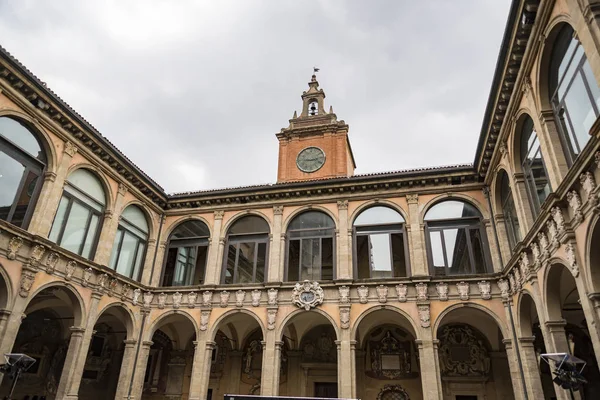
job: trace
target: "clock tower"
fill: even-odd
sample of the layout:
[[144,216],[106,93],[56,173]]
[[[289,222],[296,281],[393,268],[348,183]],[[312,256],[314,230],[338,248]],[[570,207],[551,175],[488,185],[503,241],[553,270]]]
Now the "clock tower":
[[319,86],[316,75],[312,75],[308,90],[304,92],[301,97],[303,102],[302,111],[299,117],[295,111],[293,117],[289,122],[289,126],[283,129],[276,135],[279,141],[278,182],[286,182],[318,179],[323,178],[346,177],[352,176],[356,167],[348,136],[348,125],[343,121],[338,121],[331,106],[328,113],[324,107],[325,92]]

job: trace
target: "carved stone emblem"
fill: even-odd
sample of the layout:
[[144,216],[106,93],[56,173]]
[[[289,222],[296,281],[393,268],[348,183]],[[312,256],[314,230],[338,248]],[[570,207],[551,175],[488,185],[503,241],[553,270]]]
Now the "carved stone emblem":
[[81,283],[83,287],[87,287],[91,278],[93,272],[92,268],[88,268],[84,270],[83,274],[83,278],[82,283]]
[[350,288],[347,286],[340,286],[339,288],[338,286],[339,296],[339,303],[342,304],[346,304],[350,303]]
[[441,332],[440,339],[439,356],[440,368],[442,376],[463,377],[475,377],[487,376],[490,371],[491,361],[488,351],[483,343],[483,338],[467,325],[449,325],[443,327]]
[[182,294],[178,292],[177,292],[172,295],[173,303],[173,308],[175,309],[179,309],[181,304],[182,298]]
[[350,326],[350,313],[351,307],[348,305],[344,305],[339,307],[340,319],[340,324],[343,330],[344,329],[348,329]]
[[546,234],[543,232],[539,232],[537,236],[540,247],[542,259],[544,257],[547,252],[547,247],[548,249],[549,243]]
[[406,302],[407,300],[407,293],[408,289],[407,285],[403,284],[399,284],[395,287],[399,302]]
[[296,283],[292,293],[292,303],[301,308],[303,308],[307,311],[323,303],[324,295],[323,290],[317,281],[311,282],[306,280],[302,283]]
[[478,284],[479,291],[482,299],[487,300],[491,299],[491,285],[489,281],[479,281]]
[[105,289],[107,286],[108,279],[108,275],[105,273],[101,275],[98,280],[98,286],[103,289]]
[[208,327],[208,325],[210,314],[210,310],[203,310],[201,311],[200,326],[200,330],[202,331],[206,331]]
[[53,252],[49,254],[48,255],[46,259],[46,271],[49,275],[53,273],[60,258],[58,254],[54,252]]
[[125,301],[130,294],[131,288],[129,284],[125,283],[124,283],[121,288],[121,300],[124,301]]
[[387,301],[388,291],[388,287],[384,285],[379,285],[376,289],[378,297],[379,302],[382,303],[386,303]]
[[536,270],[540,267],[541,263],[541,253],[538,245],[536,242],[532,242],[530,246],[531,251],[533,256],[533,263],[534,267]]
[[499,288],[501,293],[501,297],[504,299],[508,299],[510,290],[509,283],[508,281],[504,279],[501,279],[497,281],[497,284]]
[[261,295],[261,291],[257,289],[256,289],[251,292],[251,302],[252,306],[256,307],[260,306]]
[[369,290],[369,288],[363,285],[358,288],[357,291],[360,303],[365,304],[368,302]]
[[69,280],[72,279],[74,273],[76,268],[77,264],[74,260],[67,262],[65,269],[66,274],[65,276],[65,280]]
[[197,293],[196,293],[192,291],[187,294],[187,303],[189,308],[195,308],[197,297]]
[[529,277],[530,277],[531,273],[529,255],[525,252],[521,252],[519,263],[521,271],[521,276],[524,283]]
[[427,291],[428,287],[427,283],[426,283],[421,282],[416,284],[417,300],[418,301],[424,301],[428,300],[428,293]]
[[448,299],[448,287],[447,283],[443,282],[439,282],[441,283],[436,284],[436,291],[440,300],[443,301],[447,301]]
[[580,175],[580,180],[581,186],[587,196],[588,201],[592,206],[596,206],[598,202],[598,197],[594,193],[596,188],[596,184],[594,176],[591,172],[586,172]]
[[468,300],[469,298],[469,290],[470,286],[468,282],[460,281],[462,282],[460,282],[456,284],[460,299],[464,301]]
[[517,288],[517,284],[514,276],[511,272],[509,275],[508,273],[508,278],[510,286],[510,293],[516,293],[518,289]]
[[160,309],[164,309],[167,298],[167,294],[163,292],[161,292],[158,296],[158,308]]
[[408,400],[410,399],[409,395],[404,388],[397,384],[385,384],[377,396],[376,400],[384,400],[388,399],[401,400]]
[[36,245],[33,249],[30,256],[30,264],[34,266],[37,266],[41,260],[46,250],[45,246],[40,245]]
[[272,288],[267,291],[268,296],[268,305],[273,306],[278,304],[278,290],[274,288]]
[[31,270],[27,269],[23,269],[21,273],[20,282],[20,286],[19,295],[24,298],[27,297],[31,289],[35,279],[35,272]]
[[576,277],[579,275],[578,262],[577,264],[576,251],[575,247],[572,243],[568,243],[566,246],[565,250],[566,256],[569,266],[570,269],[574,277]]
[[71,141],[67,141],[66,143],[65,141],[65,146],[63,151],[71,157],[72,157],[76,154],[78,149],[77,148]]
[[577,190],[573,190],[567,193],[567,200],[571,209],[573,212],[574,219],[573,219],[576,224],[580,223],[583,219],[582,206],[582,202]]
[[554,220],[556,224],[557,230],[558,235],[562,234],[565,230],[565,221],[562,209],[560,207],[556,206],[551,209],[551,213]]
[[10,260],[15,260],[18,252],[20,248],[21,248],[23,244],[23,240],[21,237],[15,236],[13,237],[12,237],[8,245],[7,254],[7,258]]
[[133,292],[132,303],[136,306],[139,300],[140,295],[141,297],[141,290],[138,288],[136,288]]
[[150,307],[150,305],[152,301],[154,296],[152,292],[144,292],[143,297],[144,308],[145,307]]
[[246,295],[246,292],[242,290],[238,290],[235,294],[236,300],[236,307],[243,307]]
[[208,291],[204,291],[202,295],[202,306],[205,307],[211,307],[212,305],[212,292]]
[[558,245],[558,232],[556,224],[554,220],[550,219],[551,220],[548,220],[546,224],[547,226],[549,238],[553,247],[557,247]]
[[226,291],[222,291],[220,294],[220,306],[224,308],[228,307],[228,305],[230,297],[230,292]]
[[421,305],[419,306],[418,307],[418,311],[421,325],[424,329],[430,327],[430,309],[428,305]]
[[273,308],[269,308],[267,311],[267,323],[268,323],[267,327],[270,331],[271,330],[275,329],[276,318],[278,309],[274,307]]
[[523,283],[522,277],[519,269],[516,265],[515,268],[512,269],[512,273],[514,274],[515,285],[515,289],[518,290],[521,288]]

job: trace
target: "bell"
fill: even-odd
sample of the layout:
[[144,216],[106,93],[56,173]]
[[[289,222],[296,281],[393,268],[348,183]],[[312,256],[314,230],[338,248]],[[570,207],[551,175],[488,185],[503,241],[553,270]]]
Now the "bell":
[[316,108],[315,103],[312,103],[310,109],[310,115],[316,115],[317,113],[317,106]]

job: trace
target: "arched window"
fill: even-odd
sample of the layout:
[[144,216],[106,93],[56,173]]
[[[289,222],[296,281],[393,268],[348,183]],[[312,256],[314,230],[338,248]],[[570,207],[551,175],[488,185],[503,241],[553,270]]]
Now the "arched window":
[[325,213],[318,211],[307,211],[297,216],[290,222],[287,232],[287,281],[317,280],[332,280],[334,276],[334,245],[335,225],[333,220]]
[[222,276],[222,283],[227,284],[264,282],[267,259],[267,251],[270,230],[266,221],[260,217],[256,216],[246,216],[235,222],[229,229],[227,236],[227,254]]
[[165,264],[162,281],[162,286],[178,286],[199,285],[204,283],[205,269],[207,257],[210,233],[208,228],[204,222],[197,220],[190,220],[180,224],[172,233],[169,238],[167,255],[165,259]]
[[77,169],[69,175],[54,220],[49,239],[66,249],[89,259],[93,257],[96,247],[106,202],[104,190],[98,178],[86,169]]
[[518,219],[508,176],[506,172],[502,171],[501,173],[500,192],[501,202],[505,225],[510,247],[512,250],[521,239]]
[[0,117],[0,219],[4,220],[22,228],[26,228],[32,214],[36,200],[44,179],[40,179],[46,167],[46,156],[35,135],[22,123],[7,117]]
[[355,219],[353,227],[354,235],[355,274],[359,279],[374,278],[408,277],[408,257],[406,249],[406,237],[404,229],[404,219],[396,210],[383,206],[375,206],[364,211]]
[[439,203],[430,208],[424,217],[428,241],[428,252],[430,264],[433,268],[433,275],[437,276],[471,274],[479,274],[488,272],[487,264],[487,243],[481,220],[481,216],[477,209],[470,204],[462,201],[448,200]]
[[145,257],[149,230],[147,219],[144,213],[138,206],[130,205],[123,212],[120,218],[119,224],[112,251],[109,267],[123,275],[139,281]]
[[537,214],[545,200],[551,191],[550,181],[549,181],[537,134],[535,130],[533,121],[528,115],[523,122],[521,130],[521,141],[520,148],[521,162],[526,183],[527,191],[528,195],[533,211]]
[[568,150],[568,159],[572,163],[590,138],[589,131],[599,114],[600,91],[582,46],[570,25],[564,24],[557,36],[551,55],[549,77],[549,87],[554,114],[562,134],[563,143]]

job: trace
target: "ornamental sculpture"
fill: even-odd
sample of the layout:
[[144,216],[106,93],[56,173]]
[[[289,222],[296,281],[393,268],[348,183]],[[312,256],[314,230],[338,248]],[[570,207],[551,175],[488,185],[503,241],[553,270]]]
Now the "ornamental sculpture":
[[133,292],[132,303],[136,306],[139,300],[140,295],[141,297],[141,290],[138,288],[136,288]]
[[547,249],[549,245],[548,239],[545,233],[543,232],[539,232],[537,236],[538,237],[538,241],[540,246],[542,260],[546,255],[547,253]]
[[30,261],[29,261],[32,266],[34,266],[38,265],[46,250],[45,246],[40,245],[36,245],[33,249],[30,256]]
[[65,270],[66,274],[65,276],[65,280],[69,280],[72,279],[74,273],[77,265],[78,264],[74,261],[69,261],[66,265]]
[[395,287],[399,302],[406,302],[407,300],[407,293],[408,289],[407,285],[403,284],[399,284]]
[[497,281],[497,284],[499,288],[501,293],[501,297],[504,299],[508,299],[510,290],[509,283],[508,281],[504,279],[501,279]]
[[423,306],[418,306],[418,311],[421,325],[424,329],[430,327],[430,309],[428,305],[421,305]]
[[152,292],[144,292],[143,295],[143,299],[144,307],[148,308],[152,302],[154,296]]
[[421,283],[416,284],[417,297],[417,301],[424,301],[428,300],[428,294],[427,289],[428,287],[427,283],[425,283],[421,282]]
[[269,308],[267,311],[267,320],[268,324],[267,326],[268,330],[272,330],[275,329],[275,325],[278,308]]
[[344,329],[348,329],[350,326],[350,311],[351,309],[349,305],[344,305],[346,306],[341,306],[339,307],[340,319],[340,324],[343,330]]
[[53,273],[60,258],[60,257],[57,253],[53,252],[47,256],[46,261],[46,271],[49,275]]
[[439,358],[441,372],[442,376],[451,377],[487,377],[490,371],[491,361],[488,350],[484,344],[484,339],[479,337],[472,328],[467,325],[453,325],[443,327],[440,337]]
[[278,303],[278,290],[273,288],[272,288],[267,291],[268,298],[268,305],[272,306],[276,306]]
[[341,286],[338,288],[339,296],[339,303],[342,304],[346,304],[350,303],[350,289],[349,287],[344,285],[345,286]]
[[569,205],[573,212],[574,219],[573,219],[576,224],[580,223],[583,219],[582,207],[582,203],[581,198],[576,190],[573,190],[567,193],[567,200]]
[[20,288],[19,295],[25,299],[28,295],[30,291],[35,279],[35,272],[29,269],[24,268],[21,272],[20,283]]
[[130,284],[124,283],[121,288],[121,300],[124,301],[125,301],[130,294],[131,290]]
[[87,287],[91,278],[93,272],[92,268],[88,268],[84,270],[83,275],[82,285],[83,287]]
[[456,284],[460,299],[463,301],[465,301],[469,299],[469,292],[470,286],[468,282],[462,281]]
[[447,301],[448,299],[448,287],[447,283],[443,282],[439,282],[441,283],[436,284],[436,291],[440,301]]
[[549,219],[546,224],[548,231],[548,235],[551,242],[552,247],[554,247],[554,248],[558,246],[558,232],[557,228],[556,223],[553,219]]
[[478,284],[479,291],[482,299],[487,300],[491,299],[491,285],[489,281],[479,281]]
[[257,289],[251,292],[251,302],[252,306],[257,307],[260,305],[261,295],[261,291]]
[[531,274],[530,266],[530,262],[528,254],[525,252],[521,252],[519,263],[521,272],[521,277],[524,283],[530,276]]
[[212,305],[212,292],[208,291],[204,291],[202,295],[202,306],[205,307],[211,307]]
[[301,308],[303,308],[307,311],[323,303],[324,295],[323,290],[320,286],[318,282],[312,282],[305,280],[302,284],[298,282],[295,286],[292,293],[292,303],[296,305]]
[[531,251],[533,256],[533,263],[534,267],[536,270],[540,267],[541,261],[541,255],[539,247],[537,243],[536,242],[532,242],[530,246]]
[[167,294],[163,292],[161,292],[158,296],[158,308],[160,309],[164,309],[167,298]]
[[107,285],[108,277],[109,276],[105,273],[99,277],[98,284],[98,286],[103,289],[105,289]]
[[568,243],[565,250],[567,260],[569,265],[569,269],[570,269],[574,277],[577,277],[579,274],[578,263],[577,265],[576,251],[575,247],[572,243]]
[[551,213],[554,220],[556,224],[557,230],[557,232],[559,235],[563,233],[565,229],[565,221],[562,209],[560,207],[556,206],[551,209]]
[[594,176],[590,171],[583,173],[580,177],[580,181],[582,188],[586,194],[589,202],[593,207],[597,205],[598,201],[598,196],[594,193],[596,188],[596,184]]
[[220,307],[224,308],[228,307],[230,295],[230,292],[226,291],[221,291],[220,296]]
[[386,303],[387,301],[388,291],[388,287],[384,285],[379,285],[376,289],[378,297],[380,303]]
[[515,278],[513,274],[511,272],[509,275],[508,273],[508,278],[510,286],[510,293],[514,293],[513,294],[517,292],[517,286]]
[[182,298],[183,297],[181,293],[179,292],[177,292],[172,295],[173,303],[173,308],[175,309],[179,309],[181,304]]
[[196,301],[197,299],[197,294],[193,291],[187,294],[187,299],[188,307],[191,308],[195,308]]
[[362,304],[366,304],[368,301],[369,292],[369,288],[363,285],[358,288],[357,291],[359,298],[359,302]]
[[515,283],[515,289],[518,290],[522,287],[523,280],[518,267],[514,267],[516,268],[513,268],[513,271]]
[[389,399],[400,400],[411,400],[406,390],[399,385],[394,385],[386,384],[381,390],[377,396],[376,400],[385,400]]
[[109,283],[109,291],[110,289],[109,295],[113,296],[111,295],[116,292],[117,284],[118,286],[118,281],[116,278],[112,278]]
[[201,311],[200,324],[200,330],[202,331],[206,331],[208,327],[208,325],[210,314],[210,310],[203,310]]
[[236,300],[236,307],[243,307],[245,299],[246,293],[246,292],[242,290],[238,290],[235,294]]
[[12,237],[8,245],[7,254],[7,258],[10,260],[15,260],[17,255],[18,250],[22,247],[23,243],[23,239],[21,237],[15,236],[13,237]]
[[374,334],[371,335],[367,344],[368,354],[370,357],[370,362],[367,366],[366,374],[373,378],[385,380],[393,380],[405,378],[413,378],[417,376],[412,373],[412,359],[413,345],[405,336],[401,336],[402,332],[398,329],[388,329],[386,330],[379,330]]

